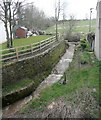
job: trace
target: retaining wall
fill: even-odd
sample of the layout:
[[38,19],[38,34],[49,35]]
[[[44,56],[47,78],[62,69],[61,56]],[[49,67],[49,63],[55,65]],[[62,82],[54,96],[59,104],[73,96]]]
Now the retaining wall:
[[46,72],[50,72],[54,66],[58,61],[59,59],[64,53],[66,49],[66,46],[64,42],[62,42],[57,46],[55,47],[51,50],[50,51],[39,56],[28,59],[14,63],[7,65],[3,65],[2,68],[2,82],[3,88],[6,84],[7,85],[14,83],[17,83],[15,82],[20,81],[27,78],[33,79],[35,83],[35,78],[34,80],[35,76],[36,76],[40,74],[41,74],[46,71]]

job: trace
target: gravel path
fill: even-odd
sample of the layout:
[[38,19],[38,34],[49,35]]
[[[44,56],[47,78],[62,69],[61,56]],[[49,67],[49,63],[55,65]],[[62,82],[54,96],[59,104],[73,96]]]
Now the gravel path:
[[73,58],[75,45],[71,43],[69,43],[69,47],[66,51],[66,52],[62,57],[58,63],[52,71],[52,72],[39,86],[36,90],[31,96],[27,97],[24,99],[15,103],[14,104],[7,107],[3,110],[3,118],[8,118],[12,116],[12,115],[18,111],[27,103],[34,98],[34,99],[38,97],[39,97],[41,91],[45,88],[51,85],[60,80],[63,75],[63,74],[65,71],[69,66],[69,65]]

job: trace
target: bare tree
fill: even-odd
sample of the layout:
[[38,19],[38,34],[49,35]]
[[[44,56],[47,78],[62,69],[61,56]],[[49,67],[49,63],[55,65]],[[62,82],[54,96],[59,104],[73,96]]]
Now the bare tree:
[[58,40],[58,24],[60,13],[60,0],[58,0],[58,3],[55,3],[55,15],[56,27],[56,40]]
[[36,28],[37,29],[45,29],[51,25],[52,24],[51,20],[52,22],[52,18],[47,18],[45,14],[42,10],[40,10],[36,7],[33,5],[28,5],[30,6],[26,6],[24,10],[23,8],[24,16],[23,14],[22,24],[30,29]]
[[68,23],[68,29],[69,33],[73,33],[72,32],[76,24],[76,20],[74,15],[70,15],[70,19]]
[[63,17],[62,21],[63,27],[63,33],[64,35],[65,27],[66,15],[66,10],[65,12],[66,8],[66,3],[63,3],[62,7],[63,5],[62,9],[63,7],[62,11],[63,9],[62,17]]
[[7,47],[9,47],[10,46],[9,41],[9,37],[8,24],[8,12],[9,10],[7,2],[2,2],[0,5],[0,20],[2,20],[4,24],[6,32],[7,40]]
[[19,0],[16,1],[16,2],[13,0],[9,1],[11,2],[6,2],[6,0],[2,0],[2,2],[0,4],[0,21],[1,19],[4,23],[6,32],[7,40],[7,46],[8,48],[13,47],[13,43],[12,36],[15,36],[15,31],[18,25],[19,26],[25,26],[31,29],[34,27],[36,27],[40,29],[44,29],[44,27],[49,26],[52,19],[46,17],[43,11],[39,11],[38,8],[37,8],[32,4],[34,3],[29,3],[25,4],[24,2],[26,1],[19,2]]
[[66,27],[68,28],[66,28],[67,30],[65,34],[67,35],[65,35],[65,39],[71,39],[71,38],[73,35],[72,36],[73,32],[74,27],[75,29],[76,23],[77,23],[74,15],[72,15],[74,14],[70,15],[70,20],[69,18],[68,23]]
[[2,20],[4,24],[6,33],[7,45],[8,48],[13,47],[12,36],[12,23],[14,22],[14,18],[17,7],[14,9],[13,10],[14,5],[13,7],[13,1],[7,2],[9,1],[2,0],[2,2],[0,4],[0,20]]
[[16,24],[16,20],[18,15],[19,21],[20,21],[21,12],[20,11],[21,6],[23,2],[19,2],[19,0],[16,2],[13,0],[9,1],[9,2],[5,0],[2,0],[0,4],[0,20],[2,20],[4,24],[6,33],[7,45],[8,48],[13,47],[12,33],[14,32],[14,27]]
[[[55,3],[55,13],[56,27],[56,40],[58,40],[58,24],[60,17],[61,12],[62,13],[63,19],[64,22],[65,18],[66,18],[65,11],[66,6],[64,2],[63,4],[60,0],[57,1],[59,2]],[[64,23],[63,21],[63,25],[64,25]]]

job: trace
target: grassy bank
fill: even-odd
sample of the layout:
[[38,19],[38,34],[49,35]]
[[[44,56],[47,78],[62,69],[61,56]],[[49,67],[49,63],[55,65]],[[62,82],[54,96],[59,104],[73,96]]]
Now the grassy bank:
[[[39,42],[48,38],[52,36],[48,35],[40,35],[38,36],[34,36],[27,38],[14,39],[13,42],[13,47],[16,47],[28,45],[38,42]],[[0,44],[0,49],[2,46],[2,49],[6,49],[7,47],[7,43],[6,42],[2,44]]]
[[[23,109],[23,111],[26,115],[26,112],[30,111],[30,109],[43,110],[45,106],[47,106],[49,102],[55,101],[61,97],[62,97],[66,100],[73,103],[73,105],[78,107],[80,103],[80,101],[84,100],[85,101],[84,106],[85,107],[84,109],[87,113],[86,107],[88,106],[90,108],[88,108],[89,110],[87,114],[88,114],[93,117],[98,117],[99,112],[96,112],[97,105],[99,104],[99,99],[101,98],[99,94],[99,73],[100,63],[95,57],[93,52],[90,52],[89,44],[86,49],[83,51],[82,51],[80,46],[76,47],[74,58],[69,68],[66,72],[66,76],[67,84],[63,85],[64,84],[60,84],[60,82],[56,83],[50,87],[47,88],[43,90],[39,98],[32,101],[26,108],[27,109]],[[94,106],[92,109],[89,105]],[[84,105],[79,106],[83,109],[83,106]],[[96,104],[93,102],[96,101]],[[87,93],[87,97],[86,95]]]
[[43,55],[37,56],[39,57],[29,59],[15,63],[14,63],[10,65],[6,65],[2,67],[2,72],[3,94],[4,95],[13,91],[19,90],[20,89],[28,85],[32,82],[34,82],[35,88],[39,85],[41,81],[43,81],[46,77],[51,71],[54,66],[59,60],[60,58],[64,53],[66,49],[66,47],[64,42],[62,42],[61,45],[56,46],[56,47],[47,53],[46,53]]
[[30,79],[25,79],[21,81],[19,81],[16,83],[14,83],[4,87],[3,89],[2,87],[2,94],[5,95],[12,92],[16,92],[15,91],[25,87],[34,81]]

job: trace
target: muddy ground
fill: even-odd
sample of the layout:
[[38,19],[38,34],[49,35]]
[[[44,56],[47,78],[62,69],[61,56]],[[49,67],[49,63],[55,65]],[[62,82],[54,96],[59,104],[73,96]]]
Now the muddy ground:
[[99,113],[100,108],[99,108],[98,104],[91,95],[91,92],[94,92],[92,91],[87,88],[88,89],[82,88],[79,93],[77,90],[74,95],[70,96],[69,98],[63,97],[62,97],[57,100],[51,102],[46,106],[42,109],[40,110],[35,109],[30,107],[31,108],[28,108],[26,112],[18,112],[13,116],[11,117],[14,118],[46,118],[44,119],[51,118],[99,118],[99,114],[95,114],[98,113]]

